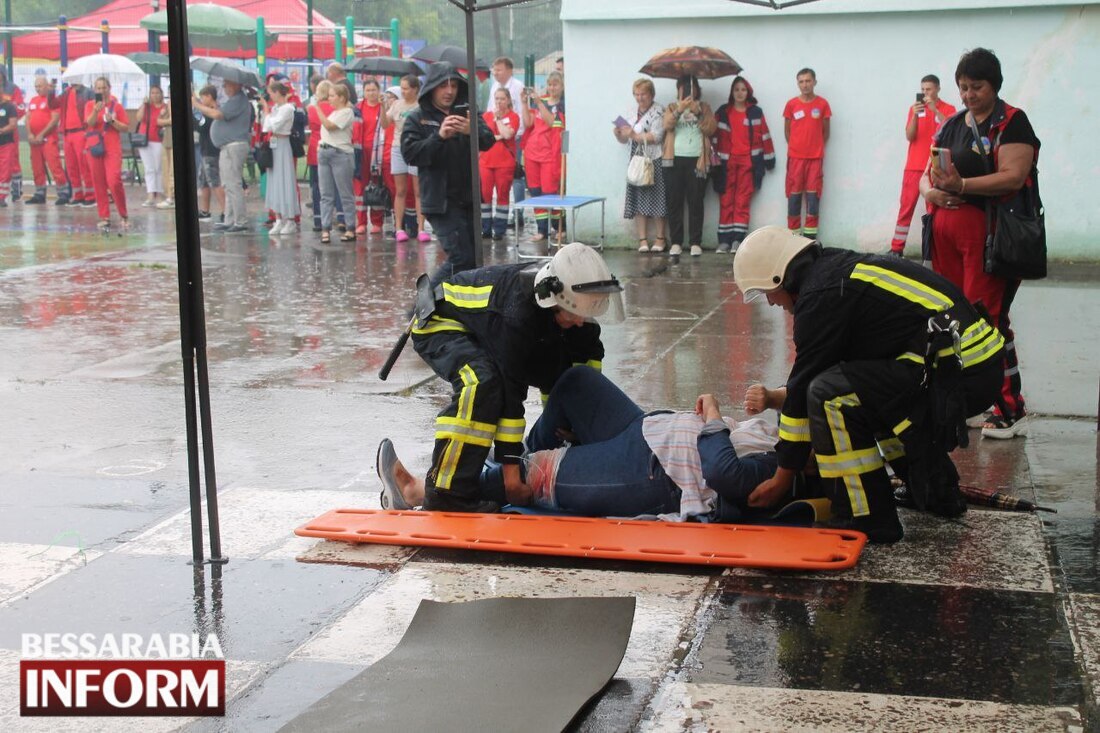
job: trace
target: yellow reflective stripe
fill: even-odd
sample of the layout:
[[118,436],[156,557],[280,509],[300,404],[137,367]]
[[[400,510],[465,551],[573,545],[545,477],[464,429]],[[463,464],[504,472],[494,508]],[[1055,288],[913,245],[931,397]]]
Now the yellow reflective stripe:
[[526,425],[525,419],[515,419],[503,418],[497,423],[494,439],[499,442],[522,442]]
[[[824,408],[832,439],[838,456],[852,451],[852,444],[845,423],[842,407],[855,407],[861,405],[855,393],[833,398],[825,402]],[[857,473],[838,473],[844,481],[852,512],[853,517],[865,516],[870,513],[865,491]],[[822,456],[818,453],[819,471]],[[821,476],[826,476],[825,472],[821,470]]]
[[945,295],[917,281],[882,267],[860,263],[856,265],[851,275],[852,279],[861,280],[881,288],[895,295],[933,311],[940,312],[953,306],[953,301]]
[[541,403],[545,405],[547,402],[549,398],[549,394],[544,392],[540,392],[540,399]]
[[820,476],[827,478],[837,478],[845,476],[867,473],[882,467],[884,464],[882,455],[877,447],[855,451],[843,451],[833,455],[817,454],[817,458]]
[[899,439],[891,437],[878,441],[878,448],[883,457],[887,461],[893,461],[906,455],[903,445]]
[[459,428],[472,434],[479,434],[486,437],[490,437],[497,431],[497,426],[490,423],[468,420],[464,420],[452,417],[436,417],[436,423],[437,429]]
[[595,359],[591,359],[585,362],[574,362],[571,366],[587,366],[594,369],[598,371],[602,371],[602,361]]
[[472,419],[474,402],[479,381],[475,371],[466,363],[459,371],[459,375],[464,385],[459,394],[456,418],[464,423],[469,423]]
[[465,444],[472,444],[488,448],[492,446],[493,438],[492,434],[485,436],[480,435],[477,431],[467,428],[455,427],[449,430],[437,430],[435,433],[435,440],[450,440],[454,443]]
[[895,435],[899,435],[911,426],[911,421],[907,418],[899,423],[893,427],[892,431]]
[[963,366],[964,368],[976,365],[988,359],[1004,347],[1005,342],[1003,336],[998,330],[990,329],[986,339],[982,342],[970,348],[963,350],[962,354]]
[[904,360],[914,362],[920,365],[924,366],[924,359],[919,355],[913,352],[906,352],[896,357],[896,360]]
[[445,301],[457,307],[473,309],[488,307],[489,299],[492,289],[492,285],[482,286],[464,286],[444,282],[442,286]]
[[412,334],[423,335],[447,331],[458,332],[467,332],[468,330],[462,323],[456,320],[439,317],[433,315],[423,328],[413,327]]
[[793,418],[781,413],[780,416],[779,435],[780,439],[790,442],[811,442],[809,418]]
[[459,440],[451,439],[448,444],[444,452],[440,462],[440,467],[435,480],[435,486],[439,489],[449,490],[451,486],[463,443]]

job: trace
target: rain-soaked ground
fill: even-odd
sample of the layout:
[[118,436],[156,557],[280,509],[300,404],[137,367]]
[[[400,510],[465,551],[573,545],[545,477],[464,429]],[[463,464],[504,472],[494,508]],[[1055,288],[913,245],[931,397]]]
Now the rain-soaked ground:
[[[352,245],[318,245],[312,235],[202,237],[214,429],[224,549],[230,560],[219,577],[191,569],[175,256],[171,212],[135,209],[135,232],[122,237],[94,234],[95,211],[17,205],[0,213],[0,351],[0,727],[4,730],[274,730],[394,648],[421,598],[452,601],[498,596],[634,595],[639,601],[630,647],[613,683],[578,719],[577,730],[1098,730],[1097,687],[1100,682],[1100,482],[1096,420],[1100,267],[1062,266],[1051,279],[1023,286],[1014,308],[1025,387],[1035,419],[1029,437],[1003,442],[980,440],[956,458],[965,482],[1007,491],[1058,510],[1057,514],[1016,514],[974,509],[955,523],[905,512],[906,539],[896,547],[870,547],[852,571],[806,575],[349,545],[294,537],[293,528],[333,507],[378,507],[375,446],[389,435],[408,464],[423,470],[429,457],[432,419],[448,393],[410,350],[386,384],[375,375],[400,331],[414,276],[438,261],[438,247],[375,238]],[[606,329],[606,372],[644,406],[690,408],[699,392],[711,392],[736,415],[746,384],[781,382],[791,359],[789,319],[779,310],[741,303],[726,260],[712,253],[679,261],[616,250],[607,259],[626,284],[627,322]],[[229,665],[226,719],[21,720],[16,699],[20,634],[30,632],[155,632],[218,632]],[[514,253],[501,242],[485,250],[489,261],[509,261]]]

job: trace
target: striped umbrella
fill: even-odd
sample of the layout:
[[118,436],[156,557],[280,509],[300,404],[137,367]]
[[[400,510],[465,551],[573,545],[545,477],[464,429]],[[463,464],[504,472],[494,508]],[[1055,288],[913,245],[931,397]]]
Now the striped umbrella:
[[710,47],[688,46],[665,49],[654,56],[638,71],[653,77],[677,79],[684,76],[693,76],[700,79],[715,79],[739,74],[743,67],[723,51]]

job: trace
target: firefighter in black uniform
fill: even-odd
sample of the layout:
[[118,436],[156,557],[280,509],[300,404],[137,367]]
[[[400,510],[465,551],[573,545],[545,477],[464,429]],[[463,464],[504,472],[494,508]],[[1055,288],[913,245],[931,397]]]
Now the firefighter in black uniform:
[[418,293],[417,321],[412,330],[413,347],[438,375],[452,384],[453,400],[437,417],[432,464],[426,478],[425,510],[496,512],[499,505],[479,496],[479,477],[490,448],[495,442],[495,459],[503,465],[506,494],[511,503],[523,504],[531,497],[519,471],[526,425],[523,404],[529,386],[536,386],[546,395],[563,372],[578,363],[600,368],[604,351],[596,318],[611,312],[611,318],[621,317],[620,286],[598,252],[576,241],[560,249],[545,266],[523,264],[490,266],[454,274],[442,282],[427,299]]
[[871,542],[895,542],[903,536],[884,462],[909,483],[919,507],[950,517],[966,510],[955,471],[947,453],[958,445],[966,446],[965,419],[999,394],[1004,339],[948,280],[919,265],[901,259],[828,248],[778,227],[763,227],[744,241],[734,262],[734,276],[747,301],[761,295],[794,315],[795,361],[787,382],[780,417],[777,474],[756,488],[749,504],[770,505],[789,492],[794,474],[804,466],[812,448],[832,501],[833,525],[864,531]]

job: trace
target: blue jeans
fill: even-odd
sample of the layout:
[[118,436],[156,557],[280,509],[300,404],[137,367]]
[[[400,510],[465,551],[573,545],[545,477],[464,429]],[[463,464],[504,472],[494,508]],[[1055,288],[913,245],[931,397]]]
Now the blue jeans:
[[[642,435],[644,412],[605,376],[590,367],[579,366],[568,370],[560,377],[550,394],[544,412],[528,435],[528,448],[533,451],[562,447],[564,441],[555,434],[559,428],[573,432],[576,441],[565,453],[557,472],[555,492],[559,509],[570,513],[591,516],[628,516],[679,511],[680,490],[667,476]],[[503,480],[499,467],[490,466],[482,473],[482,492],[488,499],[503,495]]]
[[431,276],[430,281],[433,288],[455,273],[475,268],[475,240],[471,206],[460,206],[448,200],[446,211],[442,213],[432,213],[426,215],[448,258]]
[[[313,222],[314,228],[320,229],[322,225],[321,212],[321,202],[320,179],[317,164],[308,166],[311,195]],[[337,213],[336,217],[339,223],[346,223],[343,211],[343,202],[337,192],[335,203]]]

